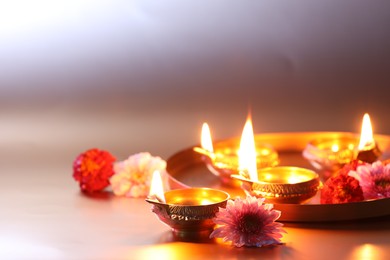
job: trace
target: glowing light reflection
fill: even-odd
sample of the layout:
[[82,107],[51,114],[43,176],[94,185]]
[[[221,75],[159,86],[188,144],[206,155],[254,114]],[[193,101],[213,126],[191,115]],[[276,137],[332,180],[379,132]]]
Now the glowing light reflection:
[[360,246],[359,246],[355,249],[354,250],[352,254],[353,254],[351,259],[385,259],[385,252],[382,251],[380,247],[370,244],[364,244]]

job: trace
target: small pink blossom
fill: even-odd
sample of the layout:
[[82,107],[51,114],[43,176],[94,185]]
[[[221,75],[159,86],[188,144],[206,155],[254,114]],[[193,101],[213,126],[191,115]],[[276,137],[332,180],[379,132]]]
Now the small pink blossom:
[[144,198],[148,195],[151,183],[153,172],[157,170],[161,172],[165,172],[166,164],[164,160],[159,157],[154,157],[150,154],[146,152],[142,153],[138,153],[131,156],[127,159],[123,161],[115,163],[114,168],[115,173],[110,179],[110,181],[114,194],[120,196],[124,196],[137,198],[140,197]]
[[357,179],[359,183],[362,188],[364,197],[366,199],[390,198],[390,164],[386,165],[380,161],[378,161],[371,164],[367,164],[357,167],[356,171],[351,171],[347,174]]
[[275,222],[280,216],[281,212],[273,209],[273,204],[264,204],[264,199],[249,196],[245,199],[238,198],[233,201],[229,199],[226,208],[221,208],[213,220],[217,225],[216,229],[211,233],[210,238],[222,238],[224,242],[231,241],[231,243],[237,247],[247,246],[258,247],[280,244],[281,233],[286,233],[282,228],[283,224]]

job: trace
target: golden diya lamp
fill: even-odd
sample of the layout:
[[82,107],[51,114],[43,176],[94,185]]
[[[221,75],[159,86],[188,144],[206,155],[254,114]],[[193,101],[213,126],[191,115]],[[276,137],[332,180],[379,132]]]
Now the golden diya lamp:
[[149,195],[146,201],[152,205],[152,210],[160,220],[171,228],[175,236],[180,239],[195,239],[208,237],[214,228],[215,224],[212,220],[220,208],[226,207],[227,201],[230,197],[228,193],[219,190],[207,188],[191,188],[172,190],[164,192],[160,175],[157,170],[153,175],[152,183]]
[[371,163],[375,161],[380,157],[381,153],[373,137],[373,133],[370,118],[368,114],[365,114],[363,118],[362,127],[360,138],[355,135],[346,133],[337,137],[317,139],[310,141],[303,152],[303,156],[312,164],[312,166],[319,170],[323,173],[325,179],[327,178],[340,169],[346,164],[356,159]]
[[358,146],[358,150],[357,159],[365,162],[372,163],[376,161],[381,155],[381,152],[378,147],[373,137],[373,132],[371,123],[369,115],[366,113],[363,118],[362,128],[361,133],[360,141]]
[[321,183],[318,174],[308,169],[290,166],[277,166],[275,167],[259,169],[257,172],[257,176],[258,180],[254,181],[244,172],[239,175],[233,175],[232,177],[242,182],[242,187],[246,194],[266,199],[268,202],[275,203],[299,204],[304,202],[316,195],[322,184]]
[[356,158],[357,154],[357,143],[359,142],[359,138],[355,136],[351,135],[352,136],[342,136],[335,138],[325,138],[317,139],[310,141],[303,152],[303,156],[310,162],[313,167],[323,172],[331,173],[335,172],[341,168],[346,164],[350,162]]
[[255,143],[253,134],[247,132],[244,140],[248,140],[241,146],[239,155],[240,159],[240,170],[238,174],[231,177],[242,182],[242,188],[246,194],[266,199],[268,202],[275,203],[301,203],[309,199],[315,195],[319,189],[321,185],[318,174],[313,171],[303,168],[287,166],[280,166],[257,169],[255,158],[256,156],[255,151],[256,153]]
[[[201,143],[201,147],[195,147],[194,151],[203,155],[202,159],[205,163],[210,172],[219,177],[222,183],[228,186],[239,186],[240,182],[230,177],[239,173],[239,163],[240,157],[239,155],[241,147],[246,141],[248,134],[253,136],[253,128],[250,116],[248,116],[243,131],[240,143],[238,141],[224,142],[219,142],[214,147],[211,136],[210,130],[208,124],[204,123],[202,127]],[[255,156],[254,161],[258,168],[273,167],[279,164],[279,159],[278,154],[274,148],[270,145],[262,143],[256,145]]]

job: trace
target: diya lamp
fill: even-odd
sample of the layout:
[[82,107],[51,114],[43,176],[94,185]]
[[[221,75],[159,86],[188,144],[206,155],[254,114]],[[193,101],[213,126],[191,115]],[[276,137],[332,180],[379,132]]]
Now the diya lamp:
[[375,162],[381,154],[374,140],[370,119],[368,114],[365,114],[363,118],[362,129],[360,139],[355,135],[346,133],[337,135],[338,136],[327,138],[321,138],[310,141],[303,152],[303,155],[314,167],[322,172],[325,179],[329,177],[340,169],[346,164],[356,159],[368,162]]
[[311,164],[314,167],[322,172],[325,178],[327,178],[335,172],[340,169],[346,164],[350,162],[356,158],[357,154],[357,144],[359,140],[358,137],[351,135],[338,135],[340,136],[333,137],[321,138],[310,141],[307,145],[303,152],[303,157],[307,159]]
[[359,140],[357,159],[365,162],[372,163],[376,161],[381,155],[381,152],[378,147],[373,137],[373,133],[372,126],[369,115],[366,113],[363,118],[363,120],[360,141]]
[[[242,184],[230,176],[239,173],[239,161],[241,157],[239,155],[243,142],[247,142],[247,136],[248,134],[254,138],[252,122],[250,116],[248,116],[243,131],[240,141],[236,140],[230,140],[216,143],[214,147],[212,140],[210,130],[206,122],[203,124],[201,138],[201,147],[195,147],[194,151],[203,155],[202,159],[205,163],[210,172],[219,177],[222,183],[228,186],[238,186]],[[254,163],[259,168],[272,167],[279,164],[279,159],[278,154],[273,147],[267,144],[262,143],[255,146],[254,159]]]
[[246,141],[242,143],[239,154],[240,160],[240,172],[236,175],[232,175],[233,178],[242,182],[242,188],[246,194],[266,199],[268,202],[277,203],[301,203],[313,197],[317,192],[321,185],[318,174],[313,171],[303,168],[287,166],[280,166],[257,169],[255,158],[255,153],[256,149],[253,134],[251,138],[250,131],[241,139]]
[[149,195],[146,201],[152,205],[152,211],[156,214],[160,221],[164,223],[170,227],[177,238],[188,239],[204,238],[209,236],[213,229],[215,224],[212,220],[220,208],[226,207],[227,201],[230,197],[228,193],[219,190],[207,188],[191,188],[172,190],[164,192],[160,175],[158,171],[154,171],[152,182],[150,189]]

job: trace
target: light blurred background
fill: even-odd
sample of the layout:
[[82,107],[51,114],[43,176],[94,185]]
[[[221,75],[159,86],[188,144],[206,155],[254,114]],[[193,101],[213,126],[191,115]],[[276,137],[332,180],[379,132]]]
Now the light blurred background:
[[39,158],[44,150],[51,161],[69,163],[77,154],[91,147],[97,147],[111,151],[122,159],[132,153],[147,151],[165,158],[198,142],[202,121],[209,121],[215,140],[240,135],[248,110],[252,112],[255,133],[301,131],[344,131],[359,132],[362,117],[365,112],[370,113],[375,133],[390,134],[389,109],[390,87],[390,1],[378,1],[274,1],[270,0],[256,1],[148,1],[107,1],[97,0],[39,1],[17,0],[13,1],[0,1],[0,142],[4,162],[10,154],[26,158]]

